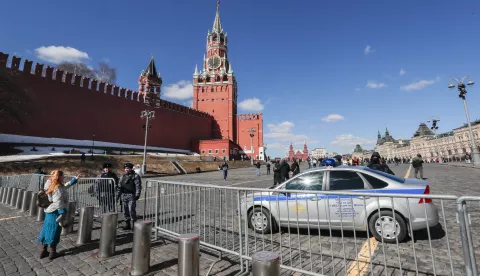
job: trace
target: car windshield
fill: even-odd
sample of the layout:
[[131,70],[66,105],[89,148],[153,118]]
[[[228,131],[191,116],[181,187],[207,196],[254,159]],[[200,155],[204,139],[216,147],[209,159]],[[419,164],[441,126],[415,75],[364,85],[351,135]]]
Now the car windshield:
[[392,180],[402,183],[405,183],[405,178],[401,178],[397,176],[393,175],[380,171],[371,169],[372,168],[365,167],[364,170],[381,175]]

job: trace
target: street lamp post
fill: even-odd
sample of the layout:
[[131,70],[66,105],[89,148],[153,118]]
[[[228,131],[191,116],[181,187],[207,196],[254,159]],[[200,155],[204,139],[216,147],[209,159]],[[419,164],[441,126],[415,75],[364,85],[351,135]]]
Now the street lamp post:
[[267,144],[264,144],[263,149],[263,151],[265,162],[268,162],[268,159],[266,154]]
[[475,166],[479,166],[480,164],[480,157],[478,149],[476,145],[471,125],[468,109],[466,101],[465,94],[467,93],[465,83],[464,85],[464,80],[467,79],[469,80],[467,84],[467,85],[471,86],[475,85],[470,76],[466,76],[462,78],[458,77],[459,78],[451,78],[449,82],[448,88],[455,88],[455,86],[452,82],[452,80],[456,81],[457,83],[457,87],[459,92],[459,96],[463,101],[466,117],[471,141],[473,165]]
[[149,120],[153,120],[155,117],[155,111],[153,111],[145,110],[141,112],[141,118],[144,119],[142,118],[146,119],[146,124],[144,125],[145,131],[145,135],[144,152],[143,156],[142,173],[145,174],[146,172],[146,161],[147,149],[147,145],[148,129],[151,128],[151,125],[149,125]]
[[252,166],[254,164],[253,155],[254,157],[253,153],[254,155],[253,150],[253,141],[254,133],[257,131],[253,128],[252,128],[247,131],[250,133],[251,141],[251,164]]
[[95,134],[93,134],[92,145],[91,159],[93,160],[94,158],[94,148],[95,138]]
[[434,133],[435,143],[434,149],[436,154],[439,159],[442,158],[438,155],[440,155],[440,150],[438,148],[436,144],[438,143],[437,139],[437,135],[436,133],[439,127],[438,128],[437,124],[440,120],[440,119],[436,117],[432,117],[432,119],[427,120],[428,123],[432,122],[432,126],[430,127]]

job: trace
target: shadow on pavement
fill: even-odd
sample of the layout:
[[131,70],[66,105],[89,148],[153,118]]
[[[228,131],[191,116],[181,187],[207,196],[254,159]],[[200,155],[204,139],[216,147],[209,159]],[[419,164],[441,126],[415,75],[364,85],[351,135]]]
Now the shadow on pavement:
[[[436,240],[444,238],[446,235],[446,233],[441,224],[440,223],[435,226],[431,227],[430,228],[430,239],[432,240]],[[418,241],[425,240],[429,240],[428,232],[427,229],[424,229],[420,230],[414,231],[413,237],[415,242]]]
[[[330,231],[326,229],[321,229],[319,234],[318,229],[298,229],[291,227],[290,232],[291,235],[295,234],[306,235],[310,234],[312,236],[330,237]],[[430,227],[430,240],[437,240],[441,239],[445,237],[446,233],[443,228],[443,227],[440,223],[435,226]],[[367,235],[367,231],[361,231],[343,230],[343,238],[365,238],[372,237],[372,235]],[[429,238],[427,229],[423,229],[414,231],[413,235],[414,237],[414,241],[428,240]],[[342,237],[342,230],[331,230],[331,237]],[[289,230],[285,227],[282,227],[282,234],[287,234]],[[407,236],[403,243],[411,241],[411,237]]]
[[[63,256],[71,255],[75,255],[81,253],[96,250],[100,249],[99,248],[99,244],[100,240],[99,239],[95,239],[90,242],[90,243],[83,245],[78,246],[76,245],[75,244],[73,248],[66,249],[62,251]],[[131,233],[123,234],[117,236],[115,244],[116,246],[120,246],[125,244],[130,243],[133,241],[133,232]],[[114,254],[116,255],[119,253],[117,252]]]

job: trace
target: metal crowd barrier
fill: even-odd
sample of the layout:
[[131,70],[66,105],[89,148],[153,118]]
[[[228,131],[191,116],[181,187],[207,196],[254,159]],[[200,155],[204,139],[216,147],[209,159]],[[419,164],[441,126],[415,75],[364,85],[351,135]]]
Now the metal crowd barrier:
[[[117,212],[119,209],[116,200],[116,184],[114,178],[80,178],[76,184],[68,188],[69,197],[69,201],[74,201],[77,203],[76,207],[77,211],[84,207],[94,206],[94,216],[97,218],[101,218],[102,214],[110,212]],[[29,174],[23,174],[25,175],[3,176],[0,177],[0,187],[24,189],[28,191],[38,192],[40,188],[44,188],[46,183],[49,179],[51,175]],[[68,182],[75,176],[65,175],[64,181]]]
[[1,176],[0,179],[0,187],[8,187],[24,189],[30,191],[38,192],[38,190],[43,180],[44,175],[34,174],[23,174],[21,175],[5,176]]
[[[136,208],[143,208],[144,219],[154,221],[155,239],[159,234],[178,238],[181,234],[196,233],[200,234],[200,245],[239,257],[242,275],[248,275],[253,253],[267,251],[279,253],[281,268],[306,275],[363,275],[369,272],[373,275],[401,275],[411,273],[418,275],[476,275],[475,252],[478,248],[478,239],[473,241],[468,216],[473,209],[465,209],[463,213],[457,212],[457,205],[471,199],[448,196],[424,194],[415,195],[350,192],[304,191],[242,188],[164,181],[147,181],[144,187],[143,204],[138,204]],[[397,233],[409,233],[404,240],[398,240]],[[247,203],[255,198],[256,205],[251,209]],[[273,231],[262,231],[265,225],[272,226]],[[464,220],[457,218],[461,214],[465,214]],[[438,208],[436,213],[430,201]],[[377,239],[372,235],[377,232]]]

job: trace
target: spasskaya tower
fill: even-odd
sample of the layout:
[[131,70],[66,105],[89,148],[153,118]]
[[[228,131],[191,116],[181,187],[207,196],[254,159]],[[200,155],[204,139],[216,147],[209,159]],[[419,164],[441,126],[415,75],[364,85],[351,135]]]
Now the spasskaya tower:
[[214,117],[215,121],[212,134],[215,139],[228,139],[236,142],[237,88],[237,83],[230,63],[228,57],[228,38],[222,27],[219,11],[219,2],[217,2],[217,8],[212,30],[208,32],[206,42],[206,55],[204,55],[203,66],[199,72],[196,66],[193,78],[194,93],[193,102],[193,108],[208,113]]
[[195,147],[202,155],[233,158],[238,159],[242,156],[248,156],[257,159],[264,160],[265,154],[263,140],[263,121],[262,114],[237,114],[237,83],[228,54],[228,37],[222,26],[219,11],[219,2],[217,2],[216,13],[212,29],[208,31],[206,39],[206,50],[200,70],[196,66],[193,76],[193,108],[208,113],[213,117],[212,134],[212,140],[199,140]]

